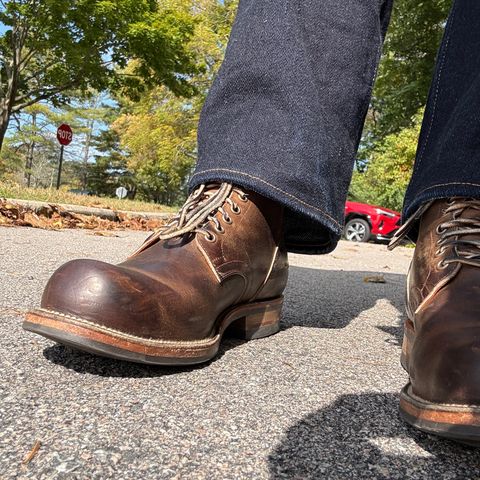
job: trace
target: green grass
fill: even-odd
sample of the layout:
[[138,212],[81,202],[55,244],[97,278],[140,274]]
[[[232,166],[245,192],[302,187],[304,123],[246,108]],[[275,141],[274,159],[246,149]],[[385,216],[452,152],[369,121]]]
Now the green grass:
[[71,204],[92,207],[105,208],[116,210],[152,212],[163,212],[172,213],[176,208],[141,201],[133,200],[91,196],[74,194],[66,190],[62,190],[37,188],[28,188],[12,183],[5,183],[0,181],[0,198],[4,198],[41,201],[52,203],[56,203]]

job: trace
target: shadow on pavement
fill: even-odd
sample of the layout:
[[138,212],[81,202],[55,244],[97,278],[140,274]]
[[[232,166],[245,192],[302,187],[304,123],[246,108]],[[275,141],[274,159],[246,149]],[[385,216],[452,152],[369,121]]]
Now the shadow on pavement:
[[107,377],[136,378],[143,378],[158,377],[185,373],[205,368],[212,362],[219,359],[225,352],[244,343],[244,340],[234,339],[228,338],[221,344],[219,353],[213,360],[199,365],[179,367],[167,366],[167,367],[143,364],[117,360],[99,356],[77,350],[71,347],[58,344],[45,348],[43,354],[45,358],[55,364],[65,367],[78,373],[95,375]]
[[327,407],[307,416],[290,428],[281,442],[269,456],[270,475],[272,479],[353,479],[357,478],[374,479],[436,479],[444,478],[454,479],[480,478],[480,451],[446,440],[423,434],[406,425],[398,416],[398,395],[390,393],[345,394]]
[[[365,283],[363,278],[376,274],[371,272],[355,271],[341,271],[313,269],[291,266],[289,284],[287,288],[285,305],[282,317],[282,329],[296,326],[318,328],[344,328],[363,311],[373,308],[378,300],[385,299],[401,314],[403,310],[404,275],[385,273],[386,283]],[[54,363],[77,372],[103,376],[120,377],[153,377],[180,373],[202,368],[209,365],[209,363],[193,367],[163,367],[138,364],[114,360],[97,356],[60,345],[55,345],[44,349],[44,357]],[[377,327],[392,335],[396,343],[401,343],[402,329],[400,320],[397,326],[388,325]],[[225,352],[242,344],[242,340],[226,338],[221,345],[219,354],[213,361],[218,360]]]
[[[282,328],[289,328],[295,326],[332,329],[344,328],[362,312],[373,308],[379,300],[387,300],[398,312],[398,325],[393,326],[389,324],[378,328],[391,335],[397,343],[401,344],[403,332],[404,308],[405,275],[385,272],[378,274],[374,272],[358,271],[345,271],[312,269],[300,267],[291,267],[290,272],[289,284],[287,288],[285,305],[282,317]],[[385,279],[385,283],[366,283],[364,278],[381,274]],[[389,318],[385,323],[391,323]]]

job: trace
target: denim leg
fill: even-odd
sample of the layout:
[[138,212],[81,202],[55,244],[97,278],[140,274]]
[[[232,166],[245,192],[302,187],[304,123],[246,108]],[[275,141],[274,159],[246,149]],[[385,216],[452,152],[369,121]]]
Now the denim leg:
[[480,2],[476,0],[454,0],[438,56],[434,77],[428,100],[419,141],[414,171],[405,199],[404,210],[404,218],[411,216],[420,205],[430,200],[457,196],[480,197]]
[[199,159],[190,186],[213,181],[229,181],[256,191],[281,203],[286,207],[286,245],[289,250],[305,253],[324,253],[333,250],[342,232],[345,202],[355,157],[389,18],[392,0],[241,0],[223,64],[208,96],[201,115],[198,138]]

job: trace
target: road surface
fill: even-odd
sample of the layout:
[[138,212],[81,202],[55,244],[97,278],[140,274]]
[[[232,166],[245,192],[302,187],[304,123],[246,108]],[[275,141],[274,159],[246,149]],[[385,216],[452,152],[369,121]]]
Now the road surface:
[[[119,362],[82,353],[21,330],[22,313],[39,303],[43,287],[52,271],[67,260],[82,257],[118,262],[133,250],[146,235],[138,232],[118,232],[119,237],[101,237],[85,231],[45,231],[27,228],[0,228],[0,479],[10,479],[321,479],[429,479],[478,478],[480,474],[480,452],[419,433],[402,423],[397,414],[398,392],[408,379],[399,364],[405,274],[413,251],[402,247],[390,254],[384,245],[342,243],[334,253],[326,256],[291,255],[291,272],[280,334],[268,338],[249,342],[225,341],[219,359],[197,368],[159,368]],[[365,276],[383,275],[386,283],[365,283]],[[38,441],[41,446],[27,465],[22,462]]]

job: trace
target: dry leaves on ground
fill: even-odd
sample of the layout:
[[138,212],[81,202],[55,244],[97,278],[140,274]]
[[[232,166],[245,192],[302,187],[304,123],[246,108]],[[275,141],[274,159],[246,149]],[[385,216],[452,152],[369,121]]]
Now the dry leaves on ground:
[[154,219],[131,215],[123,213],[117,213],[117,217],[118,221],[109,220],[94,216],[90,216],[78,214],[74,214],[65,210],[58,205],[52,204],[35,209],[10,202],[4,199],[0,199],[0,226],[25,226],[46,229],[69,229],[76,228],[107,231],[118,230],[132,230],[149,231],[157,229],[163,225],[164,221],[160,219]]

